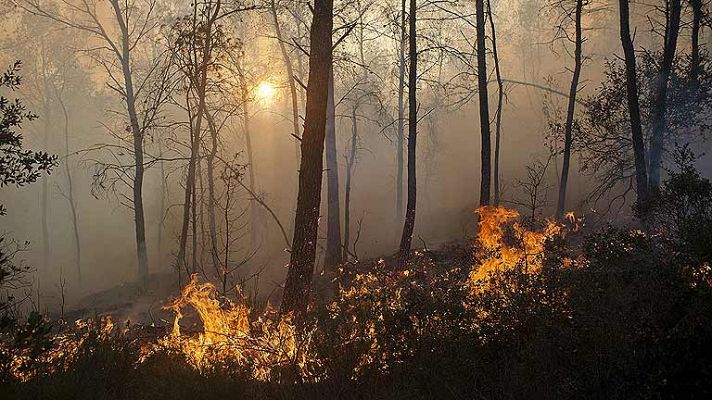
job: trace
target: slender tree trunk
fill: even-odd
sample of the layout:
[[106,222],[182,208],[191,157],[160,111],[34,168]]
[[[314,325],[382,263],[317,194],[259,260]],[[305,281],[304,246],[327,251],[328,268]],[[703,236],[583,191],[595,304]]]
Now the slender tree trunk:
[[334,87],[333,64],[329,76],[329,82],[326,124],[325,151],[326,155],[327,179],[327,232],[325,262],[326,269],[332,269],[342,262],[341,254],[342,252],[340,213],[339,185],[336,136]]
[[405,85],[406,58],[405,54],[407,45],[406,18],[406,0],[402,0],[401,5],[401,38],[399,51],[398,78],[398,116],[396,138],[396,217],[398,222],[403,216],[403,190],[404,184],[403,180],[404,170],[404,134],[405,112]]
[[631,134],[633,146],[636,175],[637,192],[638,204],[644,207],[647,203],[648,199],[648,187],[644,145],[641,120],[638,94],[635,52],[634,46],[630,35],[629,14],[629,0],[619,0],[620,24],[620,36],[624,53],[624,57],[626,70],[626,77],[627,99],[631,129]]
[[127,107],[133,139],[135,173],[133,183],[133,202],[138,265],[138,273],[139,281],[146,287],[149,275],[146,242],[144,209],[142,193],[144,176],[143,133],[139,125],[136,107],[136,99],[134,91],[130,57],[131,51],[130,32],[125,20],[125,16],[119,5],[118,0],[110,0],[111,4],[114,11],[121,35],[121,63],[124,80]]
[[73,181],[69,161],[70,148],[69,143],[69,115],[65,104],[60,94],[57,92],[57,98],[63,113],[64,121],[64,135],[66,160],[64,164],[67,177],[67,193],[66,197],[70,207],[75,248],[75,267],[77,275],[77,280],[80,290],[82,286],[81,255],[80,236],[78,221],[77,204],[74,196]]
[[652,112],[652,131],[649,154],[650,154],[649,179],[648,185],[650,190],[655,192],[659,189],[661,177],[662,157],[664,150],[664,139],[666,128],[666,114],[668,82],[671,74],[676,50],[680,26],[681,0],[669,0],[668,4],[669,6],[667,18],[666,29],[663,52],[663,57],[655,84],[655,94]]
[[417,59],[418,55],[416,41],[416,0],[410,0],[409,5],[409,33],[408,37],[409,47],[409,63],[408,86],[409,110],[408,129],[409,127],[408,142],[408,159],[407,168],[408,172],[406,213],[399,250],[399,262],[402,266],[409,258],[416,216],[417,183],[416,178],[416,163],[417,117],[417,100],[416,96],[417,86]]
[[[299,126],[299,107],[296,83],[295,82],[292,61],[286,48],[281,30],[280,24],[278,18],[275,2],[274,0],[270,0],[270,10],[274,25],[276,38],[278,42],[284,65],[288,78],[288,82],[290,90],[292,109],[293,135],[298,135],[301,130]],[[295,141],[296,154],[299,155],[299,143]]]
[[[249,181],[248,186],[251,193],[256,193],[255,172],[255,164],[250,125],[250,99],[247,79],[243,70],[240,64],[237,65],[240,82],[241,96],[243,112],[242,116],[243,128],[243,132],[245,140],[245,147],[248,165],[247,172]],[[255,249],[258,244],[258,240],[257,235],[258,231],[257,212],[257,201],[251,200],[249,207],[250,229],[250,246]]]
[[[197,229],[198,225],[197,221],[198,209],[197,185],[198,179],[194,179],[192,182],[192,203],[193,207],[191,209],[191,226],[192,230],[191,235],[192,242],[191,261],[191,268],[190,273],[193,274],[197,273],[198,257],[198,234]],[[202,160],[197,158],[196,167],[196,175],[199,179],[201,183],[201,191],[202,189],[202,175],[201,166]],[[205,230],[201,229],[201,234]],[[202,199],[202,192],[201,197]]]
[[485,19],[484,0],[475,0],[476,12],[476,23],[477,65],[479,100],[480,129],[481,137],[481,174],[480,197],[480,206],[490,205],[491,181],[491,141],[489,113],[487,80],[488,74],[486,65],[485,24]]
[[355,106],[352,110],[351,121],[352,119],[352,133],[349,153],[347,158],[345,192],[344,213],[344,227],[343,260],[348,260],[348,249],[350,245],[350,218],[351,196],[353,170],[355,165],[358,137],[358,125],[356,113],[357,107]]
[[[49,221],[49,189],[48,176],[44,174],[42,178],[41,203],[42,210],[41,217],[42,246],[43,268],[49,268],[50,262],[51,262],[50,249]],[[50,99],[45,99],[44,116],[43,143],[43,148],[47,149],[48,147],[50,127],[52,118],[50,108],[48,103]],[[49,96],[48,92],[45,96]]]
[[[45,42],[42,39],[40,49],[41,76],[43,83],[43,130],[42,134],[43,148],[48,149],[52,118],[51,112],[49,71],[48,71]],[[48,269],[51,257],[50,253],[49,216],[49,184],[47,175],[43,174],[41,181],[41,224],[42,246],[42,258],[43,268]]]
[[499,205],[501,193],[500,176],[500,154],[501,136],[502,114],[503,110],[504,90],[503,80],[501,75],[500,64],[493,13],[490,0],[487,0],[487,8],[491,33],[491,39],[496,78],[498,89],[498,94],[496,118],[495,135],[494,171],[494,205]]
[[157,235],[158,259],[162,264],[163,258],[163,231],[165,227],[165,223],[164,222],[166,209],[165,205],[167,188],[165,168],[164,161],[162,160],[163,156],[162,140],[158,139],[159,152],[159,156],[161,159],[159,166],[161,181],[160,210],[160,220]]
[[690,72],[690,78],[696,86],[699,73],[701,58],[699,39],[700,39],[701,24],[703,16],[703,4],[702,0],[690,0],[693,14],[693,18],[691,30],[691,49]]
[[[207,10],[208,16],[205,27],[205,42],[203,46],[199,64],[194,76],[187,77],[196,92],[198,102],[194,124],[191,117],[191,146],[184,197],[183,212],[183,220],[179,242],[179,247],[177,259],[178,268],[183,268],[187,270],[186,255],[187,238],[191,206],[191,199],[195,199],[196,164],[199,159],[200,144],[202,129],[202,120],[205,113],[208,67],[211,61],[212,43],[212,27],[219,13],[221,4],[219,0],[214,9]],[[197,24],[197,5],[194,3],[194,24]],[[186,103],[189,107],[190,96],[186,94]],[[195,261],[191,268],[195,270]],[[197,58],[198,52],[193,50]],[[196,207],[194,201],[192,207]],[[193,253],[197,252],[194,247]]]
[[300,316],[307,310],[314,266],[323,170],[324,142],[326,130],[326,120],[328,97],[328,79],[331,67],[332,55],[333,0],[314,0],[314,8],[310,36],[310,52],[309,73],[304,133],[301,142],[301,162],[299,174],[299,185],[291,257],[280,310],[283,315],[292,312]]
[[[256,193],[255,174],[255,164],[250,127],[249,104],[249,100],[247,95],[246,86],[244,86],[243,93],[243,125],[246,150],[248,162],[248,185],[251,192]],[[252,248],[256,248],[258,244],[257,232],[258,228],[257,213],[257,206],[255,201],[250,201],[249,209],[250,221],[250,239]]]
[[208,209],[208,227],[210,239],[210,250],[214,268],[218,268],[221,263],[218,252],[218,246],[217,231],[215,213],[215,205],[216,203],[214,177],[214,163],[218,148],[218,132],[214,120],[206,108],[205,115],[210,130],[211,140],[211,146],[207,158],[208,201],[207,207]]
[[574,20],[575,18],[575,36],[574,65],[573,74],[570,87],[568,102],[567,113],[564,129],[564,144],[563,161],[561,173],[557,207],[556,212],[556,219],[562,219],[566,205],[567,186],[571,155],[571,151],[573,140],[572,134],[579,80],[583,62],[582,55],[582,46],[583,42],[581,20],[583,4],[583,0],[576,0]]

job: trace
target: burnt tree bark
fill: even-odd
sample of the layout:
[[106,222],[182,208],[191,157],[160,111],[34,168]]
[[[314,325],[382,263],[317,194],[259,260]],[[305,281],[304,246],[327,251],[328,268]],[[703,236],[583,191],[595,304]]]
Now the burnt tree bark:
[[409,21],[409,31],[408,40],[409,46],[408,57],[409,61],[408,88],[409,109],[408,128],[407,196],[406,212],[399,250],[398,260],[401,265],[407,261],[410,253],[416,216],[417,185],[416,174],[417,108],[417,61],[416,24],[416,0],[410,0],[408,17]]
[[619,12],[620,36],[623,49],[626,73],[627,100],[631,129],[631,137],[633,145],[634,159],[636,174],[637,196],[638,204],[644,206],[648,200],[648,184],[645,157],[645,150],[643,137],[638,92],[635,53],[634,47],[630,33],[629,10],[629,0],[619,0]]
[[649,164],[649,179],[648,186],[650,191],[657,191],[660,185],[663,151],[664,153],[664,138],[666,127],[667,95],[669,79],[671,74],[676,50],[680,27],[681,0],[669,0],[666,18],[666,24],[662,59],[655,83],[652,113],[652,134],[650,139],[649,152],[650,157]]
[[488,97],[487,78],[485,34],[485,19],[484,0],[475,0],[476,14],[476,42],[477,64],[479,107],[481,143],[481,173],[480,196],[480,206],[490,205],[491,181],[491,140]]
[[315,0],[310,35],[309,73],[304,131],[301,142],[301,159],[299,175],[299,187],[290,262],[280,309],[280,314],[295,313],[298,317],[307,311],[314,267],[322,184],[324,143],[326,129],[326,118],[328,98],[328,80],[332,59],[333,0]]
[[569,169],[570,169],[571,150],[573,142],[573,126],[578,88],[579,81],[583,62],[582,51],[583,39],[581,21],[583,5],[583,0],[576,0],[574,16],[575,31],[574,42],[575,47],[574,52],[574,65],[572,78],[569,93],[566,121],[564,127],[564,145],[563,160],[560,181],[556,214],[556,219],[561,219],[565,210]]

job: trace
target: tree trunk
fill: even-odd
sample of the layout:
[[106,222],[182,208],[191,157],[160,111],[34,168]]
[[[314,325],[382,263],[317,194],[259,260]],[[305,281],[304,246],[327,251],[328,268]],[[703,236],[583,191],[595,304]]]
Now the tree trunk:
[[69,139],[69,115],[65,104],[60,94],[57,92],[57,98],[63,113],[64,119],[64,128],[65,150],[66,158],[64,164],[67,177],[67,191],[66,198],[69,204],[72,218],[72,224],[75,248],[75,265],[77,276],[77,280],[80,290],[82,286],[81,255],[80,237],[78,221],[77,204],[74,196],[72,175],[69,165],[69,156],[70,152]]
[[399,250],[399,264],[403,265],[409,258],[416,216],[417,185],[416,174],[417,109],[417,100],[416,96],[417,86],[417,60],[416,31],[416,0],[410,0],[409,13],[409,33],[408,37],[409,47],[409,64],[408,85],[409,111],[408,126],[409,130],[408,139],[408,156],[407,169],[408,173],[407,188],[407,201],[405,218]]
[[328,98],[328,79],[331,68],[332,56],[333,0],[315,0],[310,36],[310,55],[305,124],[301,142],[301,159],[299,175],[299,185],[291,257],[280,310],[280,314],[293,313],[300,317],[307,310],[314,266],[321,195],[324,143],[326,128],[326,118]]
[[661,177],[662,157],[664,150],[664,138],[666,127],[666,116],[667,94],[668,84],[671,73],[676,50],[680,26],[681,0],[670,0],[666,26],[666,32],[664,40],[663,57],[657,77],[656,76],[654,99],[652,111],[652,131],[649,154],[650,154],[649,179],[648,185],[650,190],[655,192],[659,189]]
[[631,129],[631,134],[633,146],[636,175],[637,193],[638,204],[643,207],[647,204],[648,198],[648,187],[645,157],[645,152],[642,129],[638,94],[635,52],[633,43],[630,35],[629,14],[629,0],[619,0],[620,24],[620,36],[623,49],[626,71],[626,77],[627,99]]
[[221,263],[218,252],[218,244],[215,211],[216,197],[215,199],[214,168],[215,158],[218,148],[218,131],[212,117],[206,107],[205,114],[211,137],[211,145],[210,150],[207,156],[208,203],[207,205],[208,211],[208,228],[210,239],[210,249],[213,267],[217,269]]
[[[196,164],[199,158],[200,143],[202,128],[202,120],[205,112],[208,68],[210,63],[212,48],[211,33],[213,24],[219,14],[221,3],[218,1],[214,10],[207,10],[206,32],[204,33],[206,39],[202,49],[201,59],[194,76],[188,76],[198,98],[198,106],[195,115],[195,123],[191,122],[191,144],[183,207],[183,220],[179,242],[179,247],[177,259],[178,269],[183,268],[187,270],[186,255],[187,238],[191,206],[191,198],[196,199],[195,192]],[[189,95],[186,95],[186,102],[189,107],[190,101]],[[194,261],[192,267],[193,273],[196,266]],[[194,9],[194,19],[197,14]],[[193,231],[197,230],[194,225]],[[193,253],[197,252],[194,247]],[[179,274],[179,284],[181,283]]]
[[159,156],[161,159],[159,166],[161,180],[160,211],[160,220],[157,235],[157,252],[159,261],[162,265],[163,257],[163,231],[165,227],[165,218],[166,207],[165,207],[167,188],[167,180],[163,158],[163,149],[161,139],[158,140],[159,152]]
[[582,57],[582,46],[583,42],[581,20],[583,4],[583,0],[576,0],[575,11],[575,33],[574,68],[569,93],[567,113],[564,129],[564,147],[563,160],[556,213],[556,219],[562,219],[566,205],[566,201],[568,177],[570,165],[571,151],[573,140],[572,134],[579,80],[583,62]]
[[693,18],[691,32],[691,49],[690,72],[690,78],[695,86],[698,78],[701,59],[700,47],[699,43],[702,19],[703,17],[703,4],[702,0],[690,0],[691,8],[692,6]]
[[496,32],[491,4],[491,0],[487,0],[487,9],[491,31],[491,37],[493,57],[495,68],[496,79],[498,88],[498,96],[496,116],[495,137],[494,172],[494,206],[499,205],[501,195],[500,172],[500,156],[501,134],[501,126],[503,106],[504,92],[503,80],[501,75],[500,64],[496,39]]
[[405,104],[404,105],[405,89],[405,76],[406,62],[405,53],[407,45],[406,20],[406,0],[402,0],[401,5],[401,39],[399,51],[398,78],[398,116],[396,138],[396,219],[399,223],[403,215],[403,190],[404,184],[403,180],[404,166],[403,146],[404,140]]
[[475,0],[476,12],[476,25],[477,63],[479,106],[481,141],[481,174],[480,197],[480,205],[482,206],[490,204],[491,182],[491,148],[490,127],[488,97],[487,78],[485,34],[485,19],[484,0]]
[[[255,164],[250,127],[249,106],[246,88],[246,83],[244,83],[243,93],[243,123],[248,166],[248,185],[252,193],[256,193],[255,174]],[[256,202],[254,200],[250,202],[249,208],[250,222],[250,239],[252,249],[257,248],[258,244],[257,231],[258,227]]]
[[356,113],[357,107],[355,106],[352,110],[351,121],[352,119],[352,133],[349,153],[347,159],[345,188],[344,217],[344,239],[342,256],[343,260],[348,260],[348,251],[350,244],[350,217],[351,195],[353,169],[355,164],[358,135],[358,129]]
[[[42,142],[44,149],[48,149],[51,126],[52,121],[50,97],[50,86],[48,66],[47,67],[46,45],[43,39],[41,45],[40,52],[41,76],[43,84],[43,92],[42,96],[43,104],[43,123]],[[41,179],[41,224],[42,246],[42,267],[48,270],[51,259],[50,251],[49,218],[49,184],[48,177],[45,173]]]
[[339,187],[337,152],[336,138],[334,86],[333,65],[332,65],[329,76],[328,101],[327,105],[325,145],[327,174],[327,232],[325,262],[325,269],[332,269],[342,262],[341,254],[342,252],[340,214]]
[[[270,10],[272,17],[275,30],[275,34],[278,42],[284,65],[288,78],[288,82],[290,90],[292,109],[293,135],[298,135],[301,130],[299,126],[299,105],[297,95],[297,89],[294,77],[294,74],[292,62],[285,45],[276,9],[275,0],[270,0]],[[297,156],[299,155],[299,143],[295,141],[295,145]]]
[[136,100],[134,91],[130,57],[131,47],[129,30],[124,19],[124,14],[119,5],[118,0],[111,0],[112,5],[121,35],[121,42],[122,50],[121,63],[125,86],[127,107],[133,139],[135,171],[133,186],[133,202],[138,265],[138,274],[139,280],[145,287],[148,282],[148,262],[145,233],[145,224],[144,209],[142,193],[144,173],[143,146],[143,133],[139,125],[136,107]]
[[[43,268],[48,269],[51,262],[50,248],[49,221],[49,186],[48,177],[46,174],[42,176],[41,199],[41,209],[42,207],[41,220],[42,246]],[[49,135],[52,117],[49,105],[49,99],[45,99],[44,113],[43,148],[48,149]],[[46,93],[46,97],[50,94]]]

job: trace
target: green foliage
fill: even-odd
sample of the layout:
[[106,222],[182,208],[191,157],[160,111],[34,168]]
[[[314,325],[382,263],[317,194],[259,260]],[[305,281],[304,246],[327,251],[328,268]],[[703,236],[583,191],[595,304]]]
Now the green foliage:
[[[19,99],[10,100],[4,96],[0,96],[0,187],[7,185],[23,186],[36,181],[42,173],[49,173],[56,162],[56,157],[44,152],[37,152],[29,150],[23,148],[23,136],[16,131],[21,127],[23,122],[38,118],[28,110]],[[14,259],[17,252],[22,249],[4,237],[0,237],[0,288],[8,291],[7,299],[0,299],[0,328],[14,321],[8,313],[14,299],[8,289],[15,289],[22,284],[21,279],[28,268],[21,264],[17,264]],[[0,89],[15,90],[21,85],[21,77],[19,73],[21,62],[17,60],[9,69],[0,76]],[[5,208],[0,203],[0,216],[7,214]]]
[[[23,149],[23,136],[15,130],[22,127],[23,122],[35,119],[37,116],[28,111],[22,102],[18,99],[11,100],[0,95],[0,186],[10,185],[21,186],[36,181],[43,172],[50,172],[56,161],[56,157],[44,152],[39,152]],[[17,60],[0,78],[0,88],[15,90],[21,85],[21,77],[19,73],[21,62]]]

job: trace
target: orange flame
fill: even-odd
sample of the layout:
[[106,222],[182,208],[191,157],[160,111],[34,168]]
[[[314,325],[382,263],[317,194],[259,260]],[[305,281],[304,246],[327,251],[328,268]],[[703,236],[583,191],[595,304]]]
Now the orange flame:
[[[268,306],[263,315],[250,322],[250,310],[246,305],[229,302],[222,306],[218,300],[215,287],[211,283],[199,284],[195,275],[184,289],[179,298],[164,307],[173,311],[175,316],[171,335],[159,341],[159,346],[183,353],[188,361],[198,370],[202,370],[232,362],[248,368],[254,378],[265,381],[270,380],[277,369],[292,368],[304,378],[318,379],[319,374],[315,372],[320,362],[309,353],[310,337],[301,337],[289,317],[280,317]],[[203,325],[203,331],[193,335],[182,334],[180,322],[183,317],[182,310],[187,306],[192,307],[197,313]]]
[[478,246],[477,256],[480,264],[475,265],[470,275],[470,284],[476,289],[481,290],[487,280],[492,274],[517,267],[524,267],[526,272],[537,272],[541,266],[541,257],[546,239],[559,234],[561,230],[561,226],[549,221],[541,232],[532,231],[516,222],[512,225],[515,244],[511,245],[504,241],[504,229],[505,225],[520,216],[518,212],[500,207],[484,206],[476,210],[480,218],[477,238]]

